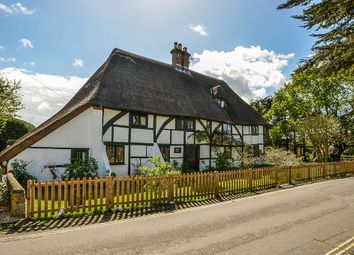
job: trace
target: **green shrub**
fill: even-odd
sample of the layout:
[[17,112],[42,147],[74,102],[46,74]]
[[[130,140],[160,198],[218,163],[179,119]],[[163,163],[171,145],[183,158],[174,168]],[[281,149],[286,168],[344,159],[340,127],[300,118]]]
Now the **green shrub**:
[[344,151],[342,154],[345,155],[354,155],[354,147],[350,147],[345,150]]
[[233,167],[232,164],[232,159],[229,153],[225,152],[221,152],[223,153],[217,153],[217,157],[215,163],[215,170],[222,171],[231,169]]
[[172,164],[169,162],[161,162],[161,160],[159,156],[157,156],[155,157],[149,158],[148,162],[149,161],[153,165],[152,167],[148,167],[144,165],[139,166],[138,168],[139,172],[143,175],[152,176],[164,176],[180,174],[181,172],[178,170],[173,169]]
[[73,162],[67,165],[65,170],[62,176],[63,179],[68,178],[66,179],[76,178],[93,177],[98,176],[98,165],[97,161],[93,158],[89,157],[83,160]]
[[23,160],[19,160],[15,159],[11,164],[11,168],[13,171],[14,176],[19,183],[23,188],[26,188],[27,186],[27,181],[30,180],[36,180],[36,178],[29,174],[28,174],[27,170],[28,162]]

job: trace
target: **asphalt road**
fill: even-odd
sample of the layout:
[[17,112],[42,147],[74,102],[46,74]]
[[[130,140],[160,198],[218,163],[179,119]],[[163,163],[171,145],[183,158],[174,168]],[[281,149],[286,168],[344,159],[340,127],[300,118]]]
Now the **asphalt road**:
[[79,227],[22,234],[13,234],[0,237],[0,254],[34,254],[38,255],[43,254],[260,254],[264,255],[269,254],[354,254],[354,178],[347,178],[338,180],[328,181],[250,197],[195,208],[179,210],[172,213],[161,213],[156,215]]

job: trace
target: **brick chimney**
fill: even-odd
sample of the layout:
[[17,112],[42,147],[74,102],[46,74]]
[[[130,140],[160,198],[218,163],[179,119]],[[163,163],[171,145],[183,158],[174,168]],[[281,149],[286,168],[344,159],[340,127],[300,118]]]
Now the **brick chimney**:
[[188,69],[189,67],[189,59],[190,55],[188,52],[186,46],[185,48],[184,46],[182,50],[182,44],[177,42],[174,43],[174,47],[170,52],[172,55],[172,64],[180,66],[180,67]]

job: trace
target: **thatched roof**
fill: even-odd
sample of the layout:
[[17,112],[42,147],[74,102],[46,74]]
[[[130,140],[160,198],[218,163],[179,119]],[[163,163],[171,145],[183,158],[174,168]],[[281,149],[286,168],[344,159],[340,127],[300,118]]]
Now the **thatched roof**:
[[[264,118],[245,102],[223,81],[189,70],[181,70],[179,67],[156,61],[115,48],[107,60],[65,106],[59,112],[39,126],[18,140],[11,146],[0,153],[0,162],[10,159],[83,111],[91,106],[105,107],[109,108],[152,113],[163,115],[174,116],[192,117],[238,124],[265,124]],[[212,88],[220,85],[227,106],[224,110],[215,101]]]

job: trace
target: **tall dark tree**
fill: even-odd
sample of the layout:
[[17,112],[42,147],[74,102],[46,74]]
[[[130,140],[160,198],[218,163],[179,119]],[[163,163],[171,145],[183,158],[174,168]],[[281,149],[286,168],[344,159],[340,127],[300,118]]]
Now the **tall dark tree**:
[[317,39],[312,49],[315,54],[304,61],[303,69],[314,67],[318,68],[322,75],[331,75],[341,70],[350,70],[351,77],[354,78],[354,0],[348,0],[287,0],[286,2],[278,6],[278,9],[289,9],[300,6],[305,8],[303,8],[302,14],[292,16],[302,21],[303,25],[306,29],[315,29],[316,33],[313,34]]
[[8,140],[13,139],[15,140],[22,136],[34,128],[34,125],[31,124],[25,121],[15,118],[12,119],[7,121],[6,124],[3,129],[0,133],[0,151],[4,149]]

